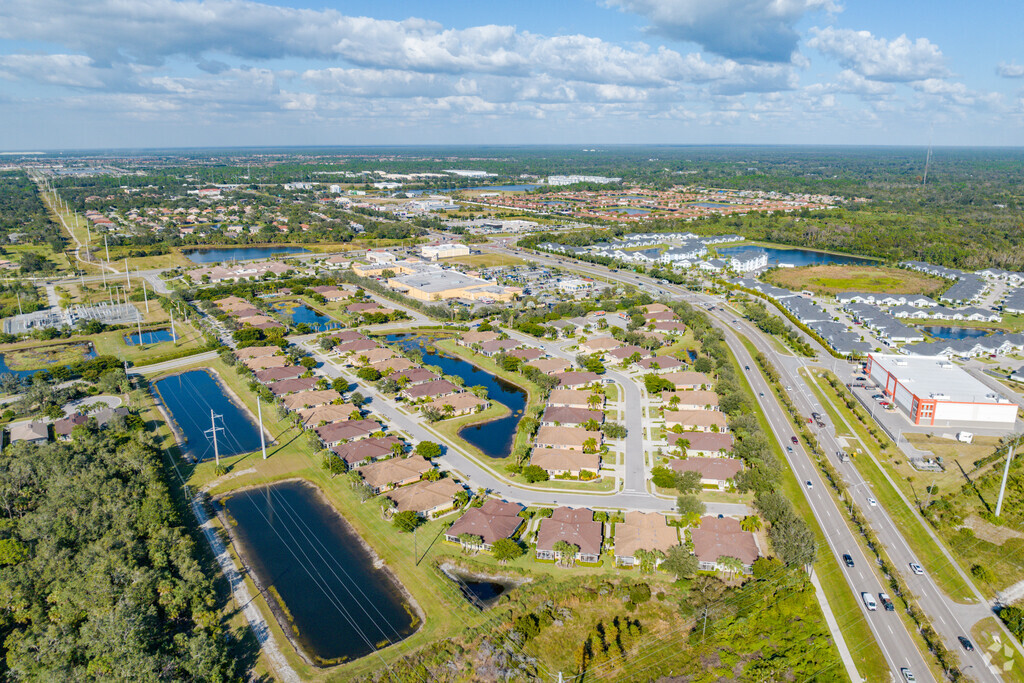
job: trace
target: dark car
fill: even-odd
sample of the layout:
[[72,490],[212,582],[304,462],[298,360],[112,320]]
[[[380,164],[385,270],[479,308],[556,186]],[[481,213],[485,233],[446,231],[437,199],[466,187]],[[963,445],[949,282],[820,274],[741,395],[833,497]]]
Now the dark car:
[[970,640],[963,636],[958,636],[958,639],[964,650],[969,651],[974,651],[974,647]]
[[791,438],[791,442],[795,445],[799,443],[798,440],[799,439],[795,436],[792,436]]
[[853,558],[850,554],[845,554],[842,556],[844,562],[847,567],[852,568],[855,566]]

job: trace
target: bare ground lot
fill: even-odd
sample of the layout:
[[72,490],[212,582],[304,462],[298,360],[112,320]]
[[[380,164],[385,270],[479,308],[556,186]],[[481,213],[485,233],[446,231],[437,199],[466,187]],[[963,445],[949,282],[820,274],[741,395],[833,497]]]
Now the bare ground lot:
[[944,290],[947,286],[944,280],[917,272],[894,268],[853,265],[817,265],[795,268],[781,268],[770,272],[765,279],[775,285],[797,291],[806,289],[819,294],[834,295],[841,292],[850,291],[897,294],[921,294],[931,296]]

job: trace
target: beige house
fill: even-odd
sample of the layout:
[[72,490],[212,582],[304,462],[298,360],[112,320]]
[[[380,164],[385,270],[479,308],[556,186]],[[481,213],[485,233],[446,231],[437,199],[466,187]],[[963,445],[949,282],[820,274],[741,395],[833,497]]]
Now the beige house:
[[700,390],[712,387],[712,380],[704,373],[689,371],[684,372],[674,372],[661,375],[661,377],[673,383],[677,391],[688,390]]
[[430,463],[420,456],[415,455],[405,458],[391,458],[379,461],[357,468],[365,483],[377,494],[394,488],[411,484],[417,482],[431,467]]
[[584,471],[597,475],[600,468],[601,459],[599,453],[584,453],[580,450],[575,450],[556,448],[534,448],[531,454],[530,464],[538,466],[547,471],[551,476],[566,475],[577,477]]
[[739,459],[716,457],[691,457],[684,459],[676,459],[669,462],[670,468],[677,472],[695,471],[701,473],[701,484],[715,486],[724,490],[742,469],[742,463]]
[[[458,416],[472,413],[482,409],[488,406],[489,402],[469,392],[468,391],[441,397],[426,404],[440,411],[445,415]],[[450,410],[445,407],[449,405],[453,407]]]
[[387,496],[395,503],[397,512],[412,511],[429,519],[453,508],[455,504],[454,499],[457,493],[465,489],[451,478],[445,478],[434,482],[423,481],[388,492]]
[[684,431],[715,432],[728,432],[728,420],[724,413],[717,411],[695,410],[680,410],[676,411],[664,410],[665,427],[670,430],[677,425],[681,426]]
[[333,389],[325,389],[327,390],[307,391],[296,394],[289,395],[282,398],[283,403],[288,410],[298,410],[308,408],[313,408],[333,403],[341,399],[341,394]]
[[713,391],[699,390],[692,390],[690,391],[664,392],[660,395],[662,403],[667,406],[672,403],[674,397],[678,398],[678,403],[675,404],[677,410],[718,410],[719,402],[719,397],[717,393]]
[[[616,563],[625,566],[632,566],[640,563],[635,554],[641,550],[666,552],[680,543],[678,529],[668,525],[665,517],[661,514],[630,511],[625,514],[625,521],[615,525],[614,552]],[[660,564],[660,558],[655,564]]]
[[538,430],[534,443],[540,448],[549,448],[575,450],[583,451],[586,440],[593,439],[599,449],[602,443],[603,435],[601,431],[588,431],[582,428],[557,426],[541,426]]
[[[603,407],[605,398],[603,393],[595,394],[589,391],[571,389],[555,388],[550,391],[547,406],[578,408],[588,409],[591,408],[600,409]],[[592,406],[588,399],[593,395],[597,395],[601,400]]]

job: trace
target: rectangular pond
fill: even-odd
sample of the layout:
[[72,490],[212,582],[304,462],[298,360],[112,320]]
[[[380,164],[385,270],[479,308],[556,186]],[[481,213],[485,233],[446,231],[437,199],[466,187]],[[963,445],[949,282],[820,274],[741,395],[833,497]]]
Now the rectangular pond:
[[409,334],[393,334],[386,337],[389,342],[397,342],[409,350],[415,350],[422,354],[424,365],[439,366],[444,374],[461,377],[465,382],[465,388],[481,385],[487,388],[487,398],[503,405],[510,410],[507,416],[475,425],[469,425],[459,430],[459,436],[489,457],[502,459],[511,453],[518,425],[523,416],[527,400],[526,391],[460,358],[445,355],[441,352],[428,350],[425,337]]
[[214,458],[213,444],[205,432],[211,429],[211,411],[220,417],[215,420],[218,431],[218,453],[224,457],[250,452],[260,448],[260,437],[256,426],[247,413],[228,398],[218,381],[207,370],[192,370],[159,380],[153,385],[185,440],[180,446],[182,451],[197,460]]
[[340,514],[323,499],[319,491],[309,483],[290,481],[233,494],[225,500],[225,506],[237,525],[233,527],[243,556],[271,601],[275,600],[268,588],[273,587],[286,608],[274,610],[279,621],[290,618],[291,624],[281,624],[285,633],[295,633],[298,644],[307,655],[320,665],[332,664],[365,656],[382,647],[401,641],[416,631],[420,622],[399,585],[386,570],[375,566],[374,557]]
[[210,248],[189,249],[181,251],[188,259],[197,264],[216,263],[233,260],[238,261],[261,259],[269,258],[274,255],[282,255],[305,253],[310,253],[306,248],[282,245],[278,246],[270,246]]
[[725,258],[736,252],[750,252],[767,253],[769,266],[782,264],[798,266],[833,264],[844,265],[882,265],[877,261],[860,257],[832,254],[812,250],[750,246],[738,246],[736,247],[721,247],[717,248],[718,253]]
[[323,329],[336,321],[302,303],[291,301],[280,301],[271,305],[272,309],[285,315],[295,324],[300,324],[305,323],[318,330]]
[[143,330],[141,334],[137,331],[123,336],[126,344],[134,346],[141,345],[146,345],[174,341],[170,328],[164,328],[153,330]]

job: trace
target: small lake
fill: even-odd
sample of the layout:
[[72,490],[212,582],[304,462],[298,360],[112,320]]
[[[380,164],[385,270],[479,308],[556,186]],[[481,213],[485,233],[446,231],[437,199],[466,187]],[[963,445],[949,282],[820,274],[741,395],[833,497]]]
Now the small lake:
[[987,336],[993,332],[993,330],[978,328],[951,326],[919,326],[920,330],[937,339],[951,340],[962,339],[973,339]]
[[274,303],[270,308],[289,317],[294,324],[306,323],[318,329],[334,322],[330,317],[324,315],[304,304],[285,301]]
[[200,264],[211,263],[218,263],[226,261],[242,261],[268,258],[276,254],[289,254],[310,253],[307,249],[295,246],[274,246],[238,247],[187,249],[181,252],[194,263]]
[[[401,641],[416,631],[419,624],[400,587],[385,570],[374,568],[374,559],[342,516],[322,499],[316,488],[306,483],[292,481],[232,494],[226,501],[226,508],[237,524],[234,528],[244,558],[266,590],[272,585],[291,616],[299,645],[310,657],[323,664],[362,657],[384,646]],[[288,624],[282,624],[284,631],[293,631]]]
[[738,246],[734,247],[718,247],[717,251],[724,257],[736,252],[748,252],[767,253],[769,266],[783,264],[799,266],[831,264],[848,265],[870,265],[880,263],[869,259],[853,256],[839,255],[801,249],[786,249],[751,246]]
[[145,330],[140,333],[137,331],[123,336],[126,344],[134,346],[142,344],[146,345],[159,343],[163,342],[174,341],[172,331],[168,328],[153,330]]
[[[45,370],[49,370],[53,368],[55,364],[51,363],[44,367],[25,370],[14,370],[8,367],[6,363],[5,354],[0,353],[0,374],[6,373],[15,375],[20,378],[30,378],[36,373]],[[82,360],[90,360],[97,357],[95,350],[91,343],[88,343],[88,348],[82,354]]]
[[260,437],[256,426],[246,413],[227,397],[219,383],[206,370],[193,370],[159,380],[154,385],[171,416],[177,424],[185,438],[185,443],[180,445],[183,452],[198,460],[214,458],[213,443],[204,432],[211,429],[211,411],[223,417],[215,419],[218,430],[218,449],[220,456],[225,457],[251,452],[260,448]]
[[499,419],[465,427],[459,431],[459,436],[489,457],[502,458],[510,454],[519,422],[523,416],[528,394],[522,389],[462,359],[427,352],[418,342],[425,338],[409,334],[393,334],[386,337],[389,342],[398,342],[408,349],[415,349],[423,354],[423,364],[439,366],[444,374],[459,376],[464,380],[466,388],[482,385],[487,388],[488,398],[509,408],[511,413]]
[[645,215],[650,213],[650,210],[634,208],[630,207],[618,207],[609,209],[608,208],[609,212],[626,214],[627,215]]

